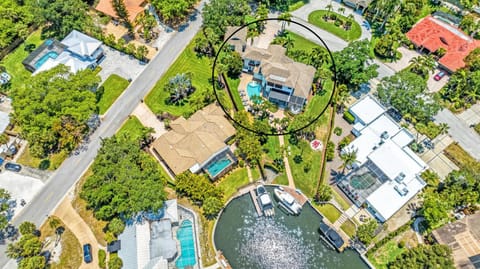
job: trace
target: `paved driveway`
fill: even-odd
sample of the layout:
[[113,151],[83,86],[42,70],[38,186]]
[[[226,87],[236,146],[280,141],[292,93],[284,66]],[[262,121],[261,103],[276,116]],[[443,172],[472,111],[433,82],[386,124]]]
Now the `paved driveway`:
[[20,200],[23,199],[28,203],[32,201],[33,197],[43,188],[44,184],[41,180],[31,177],[8,171],[4,171],[0,173],[0,188],[6,189],[11,195],[12,199],[17,200],[17,205],[14,209],[14,216],[18,215],[24,208],[20,205]]
[[475,104],[470,108],[459,114],[456,116],[458,117],[462,120],[469,126],[471,125],[480,123],[480,104]]
[[166,133],[164,123],[157,119],[156,115],[151,111],[145,103],[141,102],[135,109],[132,113],[132,115],[136,116],[139,120],[145,127],[149,127],[154,129],[154,133],[152,134],[154,138],[157,138]]
[[99,73],[99,75],[104,82],[111,74],[116,74],[126,79],[134,79],[145,69],[145,65],[141,65],[139,61],[133,57],[120,52],[112,48],[102,44],[104,51],[105,57],[101,63],[99,64],[102,69]]
[[464,121],[447,109],[442,109],[434,118],[437,123],[447,123],[450,127],[448,132],[452,138],[456,141],[458,141],[462,148],[470,154],[470,155],[480,161],[480,136]]
[[421,56],[421,54],[416,51],[412,50],[410,50],[402,46],[398,48],[398,51],[402,54],[402,58],[396,61],[390,63],[386,63],[387,67],[388,66],[397,72],[402,70],[409,66],[410,64],[411,59]]
[[441,80],[438,81],[434,80],[434,76],[441,71],[440,69],[436,68],[433,73],[431,73],[427,81],[427,83],[428,91],[431,93],[438,92],[448,81],[450,76],[448,74],[444,76]]

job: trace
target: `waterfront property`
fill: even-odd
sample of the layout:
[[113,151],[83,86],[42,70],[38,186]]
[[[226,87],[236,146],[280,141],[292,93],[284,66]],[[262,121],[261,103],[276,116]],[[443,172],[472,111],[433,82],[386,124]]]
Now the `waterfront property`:
[[188,119],[181,117],[175,120],[170,123],[171,130],[154,141],[153,146],[154,153],[163,161],[173,174],[179,174],[189,169],[193,173],[205,172],[212,180],[222,176],[236,163],[236,159],[226,142],[235,134],[235,130],[231,123],[226,119],[223,110],[216,104],[212,104],[195,113]]
[[[158,268],[163,269],[172,268],[173,265],[180,269],[194,267],[197,263],[197,259],[195,243],[195,234],[193,228],[193,216],[189,215],[177,206],[177,200],[169,200],[164,202],[164,206],[158,213],[147,213],[141,214],[133,220],[129,221],[123,233],[118,236],[122,246],[118,253],[119,257],[123,259],[123,268],[134,268],[149,269]],[[182,219],[181,223],[178,222]]]
[[432,234],[435,240],[440,244],[448,245],[452,250],[453,257],[457,268],[468,269],[473,269],[480,268],[480,213],[475,213],[477,214],[467,216],[462,219],[446,225],[433,231]]
[[440,58],[438,62],[440,66],[450,72],[454,72],[459,69],[465,66],[464,58],[474,49],[480,47],[480,41],[474,39],[455,26],[450,24],[438,17],[431,16],[427,16],[414,25],[410,31],[406,33],[407,38],[415,45],[418,50],[428,53],[433,53],[437,51],[441,48],[445,49],[446,53]]
[[[218,219],[215,227],[214,240],[216,250],[221,251],[232,268],[266,269],[283,268],[298,268],[307,269],[330,268],[354,268],[359,269],[368,268],[362,260],[357,252],[347,248],[341,254],[323,240],[319,228],[322,217],[309,203],[305,203],[301,215],[293,216],[283,210],[277,210],[274,216],[267,218],[259,218],[249,193],[248,192],[235,198],[228,203]],[[273,192],[274,186],[266,186],[267,191]],[[274,207],[278,207],[278,203],[274,198],[272,202]]]
[[26,69],[34,73],[34,75],[40,72],[48,70],[60,64],[62,64],[70,68],[71,73],[88,68],[95,68],[104,55],[102,46],[102,42],[83,33],[73,30],[60,42],[53,39],[48,39],[36,49],[22,62]]
[[[245,42],[246,36],[246,30],[244,27],[227,41],[231,49],[241,55],[243,62],[243,73],[253,74],[253,81],[249,83],[246,90],[250,98],[256,95],[263,97],[283,109],[288,108],[294,113],[300,113],[311,96],[312,83],[316,71],[314,67],[293,60],[286,56],[286,49],[279,45],[270,45],[267,49],[251,46],[247,46]],[[229,35],[224,35],[227,39],[233,32],[234,28],[228,28]]]
[[407,130],[401,127],[385,113],[385,109],[372,97],[368,95],[352,106],[349,110],[355,117],[355,123],[352,132],[357,138],[342,150],[342,155],[352,151],[356,151],[356,161],[352,166],[353,170],[338,183],[341,190],[358,206],[366,205],[368,210],[381,222],[386,221],[427,185],[419,176],[428,166],[407,146],[414,141],[413,135]]

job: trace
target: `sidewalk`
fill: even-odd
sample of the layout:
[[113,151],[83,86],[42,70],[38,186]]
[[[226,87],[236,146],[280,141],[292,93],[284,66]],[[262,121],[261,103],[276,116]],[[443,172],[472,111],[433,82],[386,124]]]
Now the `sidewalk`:
[[[288,180],[289,184],[288,186],[293,189],[296,189],[294,181],[289,164],[288,157],[285,151],[283,154],[284,158],[284,162],[285,170]],[[279,137],[279,141],[280,147],[284,146],[284,137],[282,134],[281,136],[277,136]]]
[[103,246],[99,245],[93,233],[90,228],[74,209],[68,196],[59,204],[59,205],[53,214],[62,220],[65,224],[72,232],[78,240],[81,246],[88,243],[91,244],[92,250],[92,262],[88,264],[84,263],[82,258],[82,264],[80,267],[81,269],[94,268],[98,268],[98,259],[97,257],[99,248],[105,249]]

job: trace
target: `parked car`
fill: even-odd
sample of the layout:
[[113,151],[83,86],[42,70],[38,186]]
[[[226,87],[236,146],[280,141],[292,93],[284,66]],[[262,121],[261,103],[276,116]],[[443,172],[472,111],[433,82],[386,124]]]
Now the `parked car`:
[[83,254],[85,263],[89,263],[92,262],[91,247],[91,245],[90,244],[86,244],[84,245],[83,246]]
[[19,172],[22,168],[21,165],[15,163],[11,163],[9,162],[5,164],[5,169],[11,171],[15,172]]
[[434,80],[437,81],[441,80],[446,74],[444,71],[441,71],[434,76]]

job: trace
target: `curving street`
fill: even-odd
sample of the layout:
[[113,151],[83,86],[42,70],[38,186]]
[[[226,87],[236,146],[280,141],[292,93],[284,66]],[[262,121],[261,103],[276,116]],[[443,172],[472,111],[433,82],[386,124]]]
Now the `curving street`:
[[[151,61],[144,70],[129,86],[125,91],[110,108],[103,118],[102,123],[99,127],[92,135],[88,144],[88,149],[76,156],[69,157],[63,163],[55,172],[42,189],[12,222],[16,226],[25,221],[30,221],[34,223],[39,227],[43,223],[47,217],[59,204],[67,193],[74,185],[93,161],[101,144],[101,139],[114,135],[141,100],[153,87],[157,81],[167,70],[193,38],[200,28],[202,24],[202,17],[197,15],[196,20],[190,22],[187,28],[176,34],[165,44],[163,48]],[[10,260],[4,255],[7,245],[0,245],[0,267],[4,267]]]

